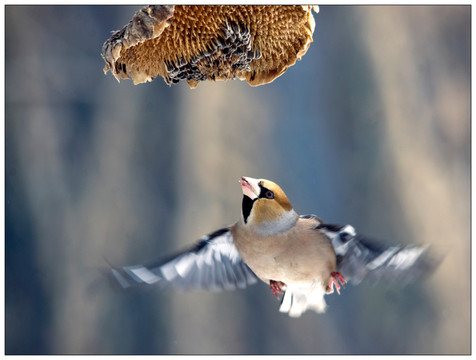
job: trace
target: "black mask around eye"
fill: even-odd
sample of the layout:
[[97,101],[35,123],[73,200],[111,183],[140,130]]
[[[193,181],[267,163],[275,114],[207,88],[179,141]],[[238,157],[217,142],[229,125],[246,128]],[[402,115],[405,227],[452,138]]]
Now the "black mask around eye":
[[260,185],[261,190],[259,196],[259,198],[272,199],[274,199],[274,192]]

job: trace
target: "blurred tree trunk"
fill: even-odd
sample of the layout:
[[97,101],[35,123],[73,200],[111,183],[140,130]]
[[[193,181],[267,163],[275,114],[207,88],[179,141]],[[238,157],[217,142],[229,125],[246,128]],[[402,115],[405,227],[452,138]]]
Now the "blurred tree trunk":
[[385,123],[385,138],[387,151],[390,155],[390,179],[396,190],[396,199],[406,219],[407,232],[416,240],[430,240],[435,250],[445,254],[444,261],[431,281],[433,298],[443,310],[439,315],[439,322],[433,332],[421,337],[420,342],[434,345],[433,351],[429,346],[427,351],[446,353],[470,353],[470,333],[470,196],[469,169],[466,162],[470,157],[470,79],[467,72],[470,60],[469,47],[461,47],[456,39],[467,42],[470,38],[457,37],[459,20],[469,22],[469,13],[467,7],[388,7],[359,7],[365,44],[374,68],[376,81],[384,111],[382,119]]

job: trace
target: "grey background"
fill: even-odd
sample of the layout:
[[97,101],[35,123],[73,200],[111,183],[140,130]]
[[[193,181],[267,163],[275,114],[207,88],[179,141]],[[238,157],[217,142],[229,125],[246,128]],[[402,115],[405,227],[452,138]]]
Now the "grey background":
[[[6,6],[6,29],[6,138],[5,349],[7,354],[466,354],[470,353],[470,6],[320,6],[312,45],[303,59],[270,85],[253,88],[240,81],[202,83],[193,91],[184,83],[169,87],[160,79],[136,86],[102,73],[101,47],[112,31],[122,28],[141,6]],[[234,222],[240,214],[241,191],[237,180],[242,175],[271,179],[280,184],[299,213],[316,213],[330,223],[352,223],[359,231],[385,243],[429,244],[446,258],[431,278],[406,287],[364,284],[327,297],[327,314],[307,313],[297,320],[278,313],[278,303],[264,283],[236,292],[208,293],[204,292],[114,291],[100,274],[104,256],[117,266],[141,263],[175,252],[211,231]]]

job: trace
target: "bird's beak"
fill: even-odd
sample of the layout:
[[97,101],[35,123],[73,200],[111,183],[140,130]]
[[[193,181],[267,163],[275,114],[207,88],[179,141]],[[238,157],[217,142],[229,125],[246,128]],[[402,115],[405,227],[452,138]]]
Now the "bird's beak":
[[248,177],[241,177],[239,181],[242,187],[243,194],[247,196],[251,199],[253,200],[257,198],[258,198],[260,191],[259,184],[260,180]]

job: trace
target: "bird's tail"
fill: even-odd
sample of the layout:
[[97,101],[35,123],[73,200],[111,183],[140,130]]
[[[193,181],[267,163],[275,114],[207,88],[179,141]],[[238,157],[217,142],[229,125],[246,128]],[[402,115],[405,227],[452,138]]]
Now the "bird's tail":
[[287,284],[286,290],[282,299],[279,311],[287,314],[291,317],[300,317],[302,313],[309,309],[321,313],[325,312],[326,304],[324,297],[325,293],[322,286],[296,285],[291,285]]

